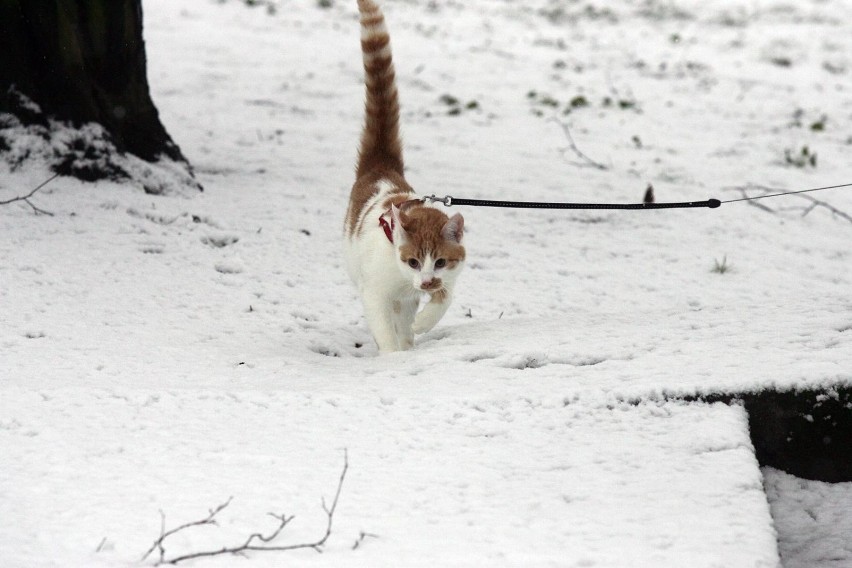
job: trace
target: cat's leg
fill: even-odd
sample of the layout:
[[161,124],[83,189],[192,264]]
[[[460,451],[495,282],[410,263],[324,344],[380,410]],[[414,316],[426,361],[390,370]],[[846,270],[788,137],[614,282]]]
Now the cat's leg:
[[413,330],[415,334],[422,334],[431,330],[438,323],[448,310],[452,297],[449,289],[444,289],[432,294],[430,300],[419,313],[417,313],[414,321]]
[[381,294],[372,294],[364,294],[363,301],[368,326],[377,344],[380,353],[387,353],[397,351],[401,348],[392,311],[391,302]]
[[419,299],[416,295],[396,301],[393,305],[395,317],[395,323],[397,327],[397,335],[399,339],[401,349],[406,350],[412,348],[414,344],[414,333],[413,326],[419,303]]

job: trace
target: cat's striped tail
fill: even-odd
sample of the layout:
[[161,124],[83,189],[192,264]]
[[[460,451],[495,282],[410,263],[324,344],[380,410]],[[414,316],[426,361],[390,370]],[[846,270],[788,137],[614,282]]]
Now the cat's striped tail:
[[382,11],[373,0],[358,0],[361,30],[361,43],[365,73],[366,95],[366,113],[364,127],[361,138],[357,171],[359,177],[377,169],[391,170],[403,175],[402,147],[399,132],[399,105],[390,45],[390,39]]

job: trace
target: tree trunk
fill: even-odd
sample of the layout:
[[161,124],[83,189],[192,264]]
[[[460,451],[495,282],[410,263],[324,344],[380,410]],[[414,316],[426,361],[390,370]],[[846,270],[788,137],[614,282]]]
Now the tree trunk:
[[[0,0],[0,113],[10,113],[25,125],[48,125],[49,118],[79,126],[91,122],[99,123],[109,135],[110,141],[119,153],[130,153],[150,163],[164,157],[187,164],[179,148],[172,140],[161,123],[158,112],[151,99],[146,74],[146,60],[142,29],[142,0]],[[29,101],[36,103],[40,109],[36,109]]]

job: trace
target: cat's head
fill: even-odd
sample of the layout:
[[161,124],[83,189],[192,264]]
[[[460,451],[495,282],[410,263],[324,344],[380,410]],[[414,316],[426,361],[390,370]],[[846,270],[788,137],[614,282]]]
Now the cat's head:
[[465,259],[465,250],[462,244],[464,229],[464,219],[459,213],[449,217],[437,209],[417,204],[404,203],[401,207],[392,206],[391,212],[394,222],[394,242],[397,254],[397,263],[404,276],[408,277],[415,289],[431,292],[442,290],[446,282],[452,282],[458,275]]

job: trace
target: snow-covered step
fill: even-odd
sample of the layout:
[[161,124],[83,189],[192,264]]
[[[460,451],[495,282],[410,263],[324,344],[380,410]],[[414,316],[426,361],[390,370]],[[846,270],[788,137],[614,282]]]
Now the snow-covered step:
[[[720,404],[666,402],[600,406],[538,398],[484,399],[360,396],[337,394],[182,391],[171,392],[69,390],[38,393],[9,388],[0,402],[1,430],[0,518],[17,520],[1,524],[0,554],[10,566],[124,565],[137,559],[160,533],[159,508],[165,512],[167,528],[202,518],[231,495],[234,502],[219,515],[220,526],[190,528],[166,542],[167,557],[241,543],[253,531],[270,532],[276,523],[266,512],[297,515],[280,539],[281,544],[309,541],[323,534],[325,520],[319,499],[332,499],[347,448],[349,462],[331,537],[322,556],[311,551],[250,553],[252,566],[280,566],[283,561],[305,566],[555,566],[756,568],[778,566],[775,534],[742,407]],[[197,560],[192,566],[227,566],[232,559]],[[362,532],[371,535],[352,549]]]

